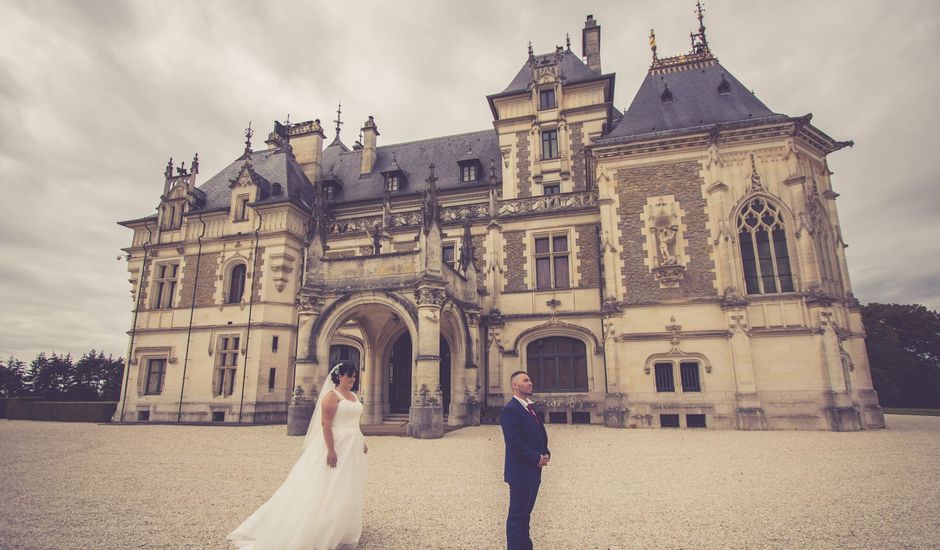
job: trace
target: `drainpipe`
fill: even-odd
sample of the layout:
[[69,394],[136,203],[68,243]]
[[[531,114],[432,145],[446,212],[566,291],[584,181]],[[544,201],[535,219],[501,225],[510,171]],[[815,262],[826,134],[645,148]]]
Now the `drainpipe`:
[[129,374],[133,353],[133,349],[136,333],[137,319],[141,304],[141,298],[144,282],[144,275],[149,254],[150,247],[154,233],[146,223],[145,228],[148,232],[148,237],[143,246],[144,252],[144,256],[139,280],[135,307],[132,322],[132,327],[127,360],[125,364],[125,378],[123,386],[123,396],[119,421],[123,423],[126,403],[126,395],[128,390]]
[[181,414],[189,352],[193,322],[196,293],[200,268],[202,241],[206,231],[206,224],[202,217],[201,211],[198,218],[202,225],[202,230],[198,238],[198,244],[196,264],[191,302],[189,321],[187,333],[187,340],[184,357],[184,363],[183,367],[177,423],[181,423]]
[[253,289],[256,278],[259,276],[257,267],[258,263],[258,248],[259,238],[262,222],[262,217],[259,210],[255,210],[258,220],[258,224],[255,230],[255,237],[254,250],[252,260],[255,264],[252,270],[252,283],[249,289],[249,302],[248,319],[245,343],[245,354],[243,366],[243,375],[237,423],[241,423],[245,391],[245,385],[247,374],[251,325],[251,318],[254,294]]
[[601,241],[601,228],[598,224],[595,229],[598,246],[598,253],[597,257],[599,281],[599,294],[601,309],[600,324],[601,322],[601,341],[603,344],[603,352],[602,356],[604,371],[605,397],[609,391],[607,363],[606,333],[605,318],[603,310],[604,298],[605,300],[604,292],[605,280],[603,268],[603,245]]

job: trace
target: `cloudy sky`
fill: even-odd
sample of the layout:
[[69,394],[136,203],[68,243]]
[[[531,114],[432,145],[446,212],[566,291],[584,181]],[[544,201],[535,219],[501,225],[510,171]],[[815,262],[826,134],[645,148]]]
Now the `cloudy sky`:
[[[79,354],[92,348],[123,356],[132,306],[124,263],[116,260],[132,233],[114,222],[152,214],[159,199],[167,157],[189,160],[198,151],[203,181],[242,153],[243,130],[250,120],[261,136],[277,120],[334,119],[337,102],[342,101],[346,143],[351,143],[365,117],[374,114],[385,144],[493,127],[484,95],[501,91],[524,63],[529,39],[539,54],[550,51],[570,33],[574,51],[580,51],[580,31],[589,12],[602,24],[602,65],[605,72],[617,72],[615,104],[627,107],[649,66],[648,31],[655,27],[660,56],[686,53],[695,21],[692,0],[583,2],[507,1],[292,2],[220,1],[0,1],[0,256],[0,358],[13,355],[28,361],[40,350]],[[855,293],[862,302],[922,303],[940,309],[940,234],[936,130],[940,125],[940,37],[940,3],[929,0],[899,2],[790,0],[770,2],[711,0],[705,7],[709,42],[722,63],[774,111],[791,115],[814,113],[813,123],[836,139],[854,139],[857,146],[833,154],[830,159]]]

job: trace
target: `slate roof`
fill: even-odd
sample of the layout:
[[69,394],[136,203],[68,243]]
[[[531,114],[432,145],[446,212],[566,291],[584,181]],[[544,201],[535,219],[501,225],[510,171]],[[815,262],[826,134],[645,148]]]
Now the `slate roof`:
[[[565,84],[569,84],[588,80],[599,77],[601,73],[590,70],[578,56],[569,50],[563,50],[560,64],[561,76]],[[532,80],[532,70],[528,59],[504,91],[496,95],[501,95],[527,91]],[[537,66],[541,64],[552,64],[557,53],[550,53],[535,56]]]
[[[416,194],[427,188],[428,166],[434,163],[438,189],[444,191],[487,184],[490,173],[490,161],[493,160],[497,178],[501,178],[501,158],[495,129],[474,132],[378,147],[374,168],[370,173],[360,176],[362,150],[347,151],[337,145],[324,148],[322,160],[322,178],[324,182],[332,179],[341,184],[331,204],[377,199],[382,199],[384,191],[384,172],[402,170],[406,180],[397,195]],[[461,182],[459,161],[467,160],[477,158],[482,166],[477,182]]]
[[[715,59],[706,61],[688,64],[668,70],[651,69],[644,80],[619,124],[598,142],[604,142],[644,135],[724,123],[765,119],[787,118],[772,111]],[[672,97],[671,102],[663,102],[663,95],[667,87]],[[718,93],[723,78],[727,82],[726,93]]]
[[[253,152],[251,156],[252,169],[259,178],[259,186],[262,191],[261,198],[255,203],[264,204],[292,201],[308,208],[313,203],[313,187],[297,162],[280,147],[266,150]],[[230,207],[231,190],[228,185],[238,176],[245,162],[244,158],[239,158],[197,187],[206,193],[205,210],[221,209]],[[280,185],[282,191],[278,196],[272,193],[275,183]]]

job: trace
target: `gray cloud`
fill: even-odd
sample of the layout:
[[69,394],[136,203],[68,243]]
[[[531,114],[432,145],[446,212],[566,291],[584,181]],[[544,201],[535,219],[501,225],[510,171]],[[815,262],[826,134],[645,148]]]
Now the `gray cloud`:
[[[198,150],[205,178],[241,153],[243,128],[251,120],[260,138],[275,120],[320,118],[330,129],[338,100],[343,102],[344,139],[351,143],[365,117],[375,115],[385,144],[491,127],[485,95],[503,90],[524,62],[529,39],[539,53],[551,50],[569,34],[577,52],[586,8],[571,2],[438,2],[380,3],[207,1],[189,5],[171,2],[61,2],[6,2],[0,6],[5,31],[0,36],[0,186],[0,357],[11,353],[28,360],[39,350],[80,353],[92,347],[123,355],[131,310],[125,264],[114,260],[131,235],[115,221],[148,215],[156,207],[167,157],[188,162]],[[856,293],[862,301],[918,302],[940,308],[940,260],[936,244],[938,195],[932,192],[939,175],[931,130],[940,123],[940,70],[932,55],[940,47],[938,5],[933,2],[748,2],[737,0],[706,5],[709,40],[722,63],[775,111],[793,115],[814,112],[814,124],[838,139],[854,139],[857,145],[830,158],[850,267]],[[653,26],[662,56],[688,51],[688,32],[697,26],[689,2],[611,1],[595,3],[590,9],[603,26],[602,60],[605,71],[617,73],[616,106],[627,107],[649,64],[647,34]]]

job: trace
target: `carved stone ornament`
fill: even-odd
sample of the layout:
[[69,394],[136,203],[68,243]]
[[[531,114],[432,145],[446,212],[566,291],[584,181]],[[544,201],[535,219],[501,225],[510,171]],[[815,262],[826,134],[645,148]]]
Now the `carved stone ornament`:
[[649,197],[642,215],[646,230],[647,241],[645,247],[648,256],[645,262],[649,267],[655,281],[659,283],[661,288],[678,287],[689,259],[684,254],[687,244],[683,236],[684,228],[681,222],[682,211],[672,195],[667,196]]
[[468,312],[467,315],[467,322],[470,327],[475,327],[479,325],[480,319],[480,314],[475,312]]
[[321,313],[323,306],[323,302],[322,298],[311,296],[298,298],[297,302],[298,313],[308,313],[317,314]]
[[554,212],[573,211],[596,207],[598,198],[597,191],[587,191],[543,196],[520,199],[514,199],[499,201],[498,213],[499,217],[503,218],[545,212]]
[[417,305],[433,305],[440,306],[443,304],[445,297],[445,293],[443,289],[431,288],[418,288],[414,294]]
[[722,309],[734,309],[747,307],[750,302],[734,287],[729,286],[725,290],[721,305]]

